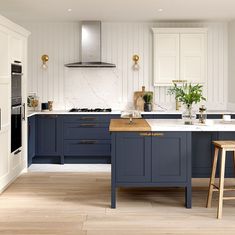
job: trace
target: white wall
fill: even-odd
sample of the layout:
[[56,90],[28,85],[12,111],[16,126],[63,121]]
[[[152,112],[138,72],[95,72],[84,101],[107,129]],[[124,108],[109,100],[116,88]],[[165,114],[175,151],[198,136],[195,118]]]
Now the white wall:
[[229,70],[228,75],[229,73],[228,80],[228,88],[229,86],[228,93],[228,108],[235,109],[235,63],[234,65],[235,57],[235,21],[233,21],[229,23],[228,28],[228,32],[229,38],[228,36],[229,46],[229,51],[228,56],[229,60]]
[[[227,101],[227,23],[220,22],[218,23],[110,23],[108,22],[102,23],[102,53],[103,61],[117,64],[117,69],[69,69],[64,67],[65,63],[79,61],[79,23],[47,23],[23,23],[22,25],[31,31],[32,34],[29,40],[29,91],[36,91],[42,101],[54,100],[56,108],[61,109],[68,108],[74,105],[80,107],[88,106],[92,107],[96,106],[103,107],[109,106],[113,108],[122,108],[128,105],[132,102],[133,92],[140,89],[143,84],[147,89],[155,91],[155,103],[174,109],[174,99],[167,94],[167,88],[152,87],[152,38],[151,27],[208,27],[208,79],[205,88],[205,95],[207,98],[207,105],[209,109],[226,109]],[[140,72],[132,72],[132,55],[136,53],[140,55]],[[50,58],[48,71],[42,71],[40,67],[41,63],[40,58],[45,52]]]

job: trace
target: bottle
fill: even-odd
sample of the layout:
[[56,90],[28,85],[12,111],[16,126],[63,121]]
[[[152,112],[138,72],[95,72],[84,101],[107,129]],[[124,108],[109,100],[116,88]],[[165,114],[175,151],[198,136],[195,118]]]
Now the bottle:
[[199,123],[205,124],[205,122],[207,118],[206,109],[205,105],[202,105],[199,109]]

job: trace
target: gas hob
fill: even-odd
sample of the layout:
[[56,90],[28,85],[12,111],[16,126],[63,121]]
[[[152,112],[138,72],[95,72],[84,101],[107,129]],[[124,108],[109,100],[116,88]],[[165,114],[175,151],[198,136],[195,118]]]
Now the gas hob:
[[88,108],[73,108],[68,111],[70,112],[89,112],[87,113],[92,112],[110,112],[113,110],[110,108],[96,108],[92,109]]

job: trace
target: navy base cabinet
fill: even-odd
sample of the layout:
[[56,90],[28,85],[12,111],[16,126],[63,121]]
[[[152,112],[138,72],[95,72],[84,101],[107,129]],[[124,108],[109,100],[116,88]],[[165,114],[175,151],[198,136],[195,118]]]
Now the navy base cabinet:
[[61,117],[57,115],[53,115],[49,114],[50,115],[38,115],[36,118],[36,150],[35,155],[36,155],[33,161],[33,163],[59,163],[63,164],[64,160],[63,161],[62,146],[62,117]]
[[112,180],[111,203],[111,208],[116,208],[116,188],[119,187],[181,187],[185,188],[185,205],[187,208],[191,208],[191,132],[165,132],[161,133],[151,132],[112,132]]

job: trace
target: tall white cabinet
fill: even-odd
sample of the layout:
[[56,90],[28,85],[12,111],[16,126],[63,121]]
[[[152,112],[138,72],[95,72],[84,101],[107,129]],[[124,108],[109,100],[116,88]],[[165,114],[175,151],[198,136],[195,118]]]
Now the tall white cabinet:
[[25,103],[27,102],[27,55],[27,39],[29,35],[28,31],[10,21],[4,17],[0,15],[0,84],[0,194],[27,166],[27,120],[22,122],[22,152],[17,155],[12,155],[10,150],[11,142],[11,64],[15,61],[21,61],[24,74],[22,78],[22,102]]
[[154,42],[154,58],[153,62],[154,76],[154,86],[167,86],[172,85],[172,81],[186,80],[192,83],[205,83],[207,78],[207,29],[203,28],[153,28]]

